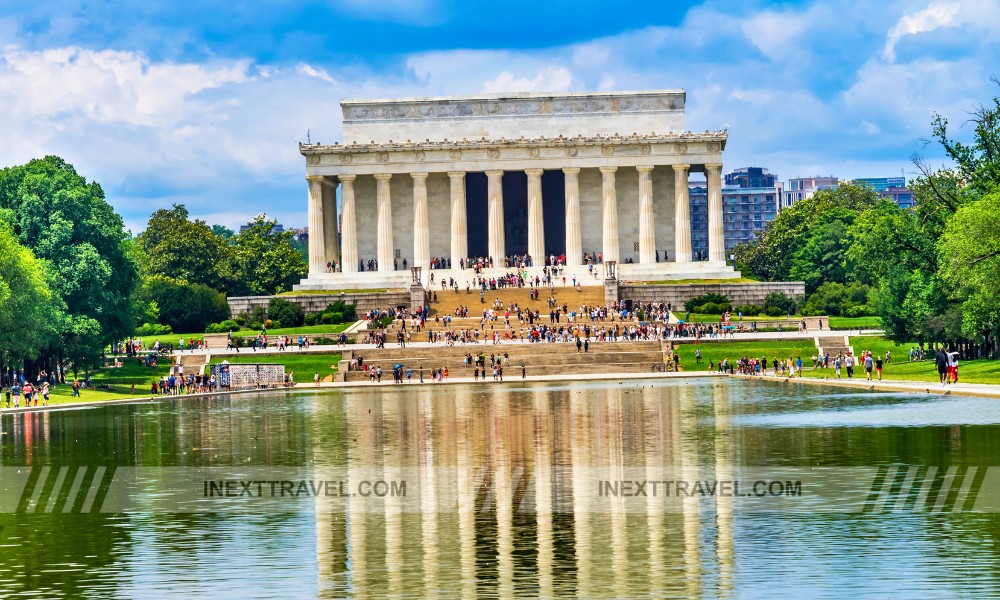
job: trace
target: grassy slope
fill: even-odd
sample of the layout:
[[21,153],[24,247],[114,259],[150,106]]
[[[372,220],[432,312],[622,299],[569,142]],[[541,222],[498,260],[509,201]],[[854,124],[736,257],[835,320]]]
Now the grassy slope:
[[[676,352],[680,355],[682,369],[686,371],[699,371],[708,370],[709,359],[718,364],[720,360],[728,358],[731,363],[745,356],[759,358],[766,355],[769,361],[776,356],[780,359],[785,358],[802,356],[804,362],[811,362],[810,358],[816,351],[815,345],[809,340],[765,340],[767,341],[723,342],[683,343],[677,347]],[[702,360],[700,364],[696,363],[695,354],[696,348],[701,350]]]
[[[66,385],[56,386],[52,391],[50,403],[55,404],[74,402],[84,402],[117,399],[125,399],[133,397],[130,391],[131,385],[135,383],[136,391],[135,397],[148,396],[152,381],[157,380],[169,371],[169,358],[154,368],[139,366],[133,361],[126,361],[121,368],[115,368],[103,369],[92,373],[93,389],[83,389],[79,398],[71,397],[72,391],[69,378]],[[106,390],[96,387],[103,383],[111,385],[112,390]],[[79,371],[78,375],[82,381],[83,373]]]
[[243,353],[237,357],[228,356],[224,358],[213,359],[211,364],[218,364],[225,360],[232,364],[284,364],[286,372],[293,371],[296,375],[296,381],[302,382],[311,381],[314,373],[318,372],[322,378],[335,372],[342,357],[340,353],[330,354],[300,354],[293,350],[277,354],[254,354],[251,350],[249,354]]
[[[333,325],[320,325],[273,329],[268,331],[268,336],[286,335],[290,337],[296,337],[300,335],[328,335],[342,332],[354,323],[345,323]],[[187,334],[171,334],[160,336],[145,336],[141,338],[144,348],[151,348],[156,340],[160,341],[162,346],[172,342],[176,346],[182,337],[185,341],[189,339],[202,340],[205,334],[201,333],[191,333]],[[259,330],[242,329],[234,332],[234,335],[251,336],[258,334]]]

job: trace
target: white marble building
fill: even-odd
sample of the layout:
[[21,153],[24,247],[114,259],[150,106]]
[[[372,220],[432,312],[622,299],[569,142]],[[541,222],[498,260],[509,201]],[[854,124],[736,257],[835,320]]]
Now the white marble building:
[[[474,272],[460,267],[461,258],[491,256],[496,267],[485,272],[486,276],[507,273],[502,257],[528,254],[539,273],[550,257],[565,255],[567,275],[576,274],[584,284],[602,284],[604,273],[598,260],[617,260],[619,280],[646,281],[695,278],[734,278],[740,275],[725,264],[721,193],[722,154],[728,137],[724,131],[694,133],[684,132],[685,93],[681,90],[498,95],[343,101],[344,142],[332,145],[300,145],[309,185],[309,275],[297,289],[362,289],[406,287],[411,282],[410,266],[421,266],[425,286],[432,272],[435,284],[453,277],[463,288]],[[708,261],[692,261],[687,177],[697,171],[708,180],[710,248]],[[597,277],[591,276],[583,255],[593,255]],[[429,269],[435,257],[452,268]],[[340,226],[338,231],[338,187],[340,199]]]

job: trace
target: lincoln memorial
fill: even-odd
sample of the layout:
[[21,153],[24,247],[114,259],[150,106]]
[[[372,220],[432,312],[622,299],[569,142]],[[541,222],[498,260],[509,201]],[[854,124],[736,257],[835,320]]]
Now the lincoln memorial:
[[[649,91],[542,94],[526,93],[447,97],[342,101],[344,143],[299,145],[306,162],[308,189],[309,274],[296,289],[334,290],[408,287],[413,266],[420,267],[424,286],[452,278],[462,287],[475,276],[474,265],[486,277],[508,273],[523,266],[532,276],[553,262],[563,264],[563,274],[587,285],[603,284],[605,263],[616,260],[618,280],[722,279],[740,276],[725,261],[721,188],[722,155],[727,141],[726,131],[685,132],[685,91],[679,90]],[[709,255],[692,255],[688,176],[700,172],[708,181]]]

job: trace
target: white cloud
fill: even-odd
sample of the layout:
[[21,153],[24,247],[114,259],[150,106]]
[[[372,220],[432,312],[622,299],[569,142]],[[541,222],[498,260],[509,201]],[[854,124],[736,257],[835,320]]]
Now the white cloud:
[[961,8],[958,2],[937,2],[918,12],[911,15],[904,15],[888,33],[886,42],[883,52],[883,59],[889,62],[895,62],[895,48],[900,39],[905,36],[934,31],[939,28],[952,26],[955,22]]
[[503,71],[492,79],[484,82],[482,91],[486,93],[509,92],[544,92],[549,91],[556,92],[569,90],[573,82],[572,73],[565,67],[550,67],[540,68],[534,77],[517,77],[509,71]]

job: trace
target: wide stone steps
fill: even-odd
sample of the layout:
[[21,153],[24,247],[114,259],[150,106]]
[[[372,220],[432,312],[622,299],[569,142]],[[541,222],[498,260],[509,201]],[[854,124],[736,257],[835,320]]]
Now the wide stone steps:
[[816,344],[819,355],[829,355],[835,358],[838,354],[845,356],[849,353],[853,354],[853,348],[849,343],[849,339],[845,336],[838,336],[816,337]]
[[[481,351],[488,365],[491,354],[499,355],[508,354],[503,363],[507,374],[519,374],[522,363],[531,375],[614,373],[650,372],[653,364],[662,364],[663,356],[659,342],[593,342],[588,352],[578,352],[574,343],[534,343],[484,344],[448,347],[444,346],[397,347],[353,351],[353,357],[361,356],[366,364],[383,368],[383,377],[390,377],[394,364],[401,364],[417,373],[423,368],[425,377],[429,376],[432,369],[448,368],[450,376],[467,377],[472,375],[473,368],[464,366],[465,354],[470,353],[475,359]],[[363,380],[369,376],[362,371],[347,372],[347,381]]]
[[427,291],[436,293],[437,300],[429,303],[431,315],[454,315],[456,310],[461,306],[469,307],[471,316],[481,317],[483,310],[492,307],[495,301],[499,299],[504,307],[515,303],[523,309],[536,310],[547,315],[549,311],[547,302],[550,297],[554,297],[558,306],[567,305],[570,311],[577,311],[581,305],[594,306],[604,305],[604,286],[582,286],[579,291],[570,285],[562,286],[561,280],[555,287],[551,296],[547,287],[540,287],[538,300],[530,299],[530,287],[487,290],[483,295],[483,301],[480,300],[480,292],[474,288],[469,294],[463,288],[457,292],[430,289]]

